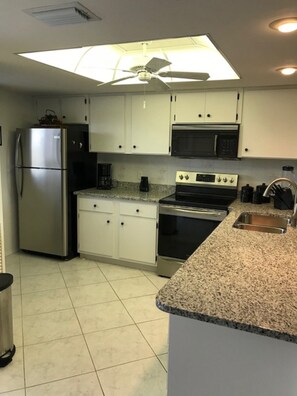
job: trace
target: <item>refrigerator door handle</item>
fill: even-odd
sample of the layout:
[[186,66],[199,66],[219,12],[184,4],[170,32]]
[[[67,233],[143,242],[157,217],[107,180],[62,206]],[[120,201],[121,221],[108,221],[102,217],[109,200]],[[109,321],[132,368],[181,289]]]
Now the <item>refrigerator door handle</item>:
[[[17,193],[20,197],[22,196],[23,188],[23,170],[22,166],[23,158],[22,152],[21,137],[21,133],[19,133],[17,139],[15,153],[15,171],[16,185]],[[21,175],[20,182],[19,184],[19,174]],[[20,159],[20,164],[19,161],[19,157]]]

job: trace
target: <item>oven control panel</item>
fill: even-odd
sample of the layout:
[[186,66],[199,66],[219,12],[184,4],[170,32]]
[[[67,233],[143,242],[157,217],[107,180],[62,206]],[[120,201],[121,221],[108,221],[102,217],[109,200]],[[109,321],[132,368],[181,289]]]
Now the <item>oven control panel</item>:
[[220,186],[225,187],[230,187],[237,188],[238,184],[238,180],[239,176],[237,174],[217,173],[210,173],[195,171],[176,171],[176,184],[182,184],[211,186],[220,187]]

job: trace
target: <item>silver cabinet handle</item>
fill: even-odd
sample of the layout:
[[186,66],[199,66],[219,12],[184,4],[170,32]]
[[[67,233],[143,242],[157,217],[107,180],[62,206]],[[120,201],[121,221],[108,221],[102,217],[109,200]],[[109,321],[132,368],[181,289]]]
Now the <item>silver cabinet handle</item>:
[[218,135],[215,135],[214,140],[214,154],[218,153],[217,152],[217,143]]
[[[21,133],[19,133],[17,139],[15,153],[15,173],[16,185],[17,193],[20,197],[22,196],[23,188],[23,170],[22,166],[23,158],[22,152],[21,137]],[[19,172],[21,176],[20,184],[19,181]],[[20,162],[19,164],[19,160],[20,158]]]

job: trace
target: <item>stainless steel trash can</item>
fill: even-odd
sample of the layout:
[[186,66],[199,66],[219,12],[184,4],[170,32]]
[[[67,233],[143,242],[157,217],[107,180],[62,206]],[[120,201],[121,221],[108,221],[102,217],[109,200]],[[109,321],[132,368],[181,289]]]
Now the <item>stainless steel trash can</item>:
[[11,286],[13,282],[13,276],[8,273],[0,273],[0,367],[4,367],[12,361],[13,356],[15,352],[15,347],[13,343],[13,333],[12,310],[12,305]]

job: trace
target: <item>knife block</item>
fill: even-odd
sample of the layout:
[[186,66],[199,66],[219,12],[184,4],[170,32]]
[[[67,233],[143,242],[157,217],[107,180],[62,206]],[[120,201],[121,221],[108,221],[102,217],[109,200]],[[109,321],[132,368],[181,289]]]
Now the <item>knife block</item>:
[[284,210],[293,209],[294,205],[294,198],[292,192],[290,188],[284,188],[282,192],[278,193],[280,194],[274,196],[274,208],[281,209],[279,210]]

